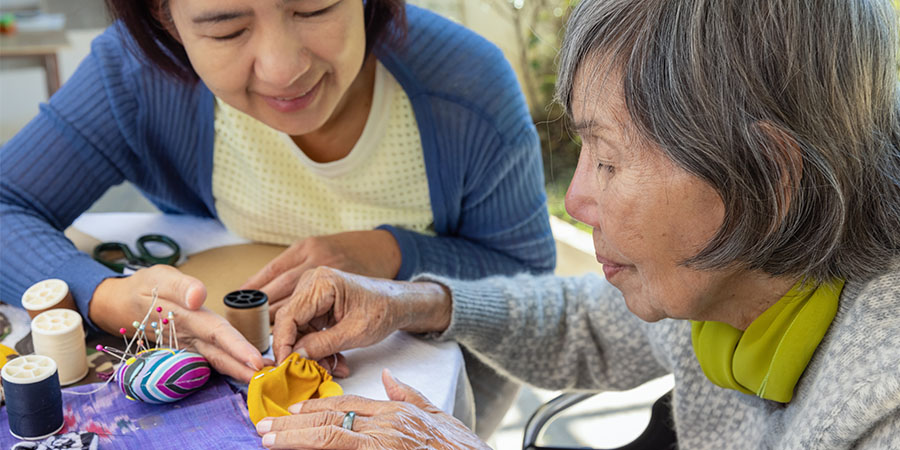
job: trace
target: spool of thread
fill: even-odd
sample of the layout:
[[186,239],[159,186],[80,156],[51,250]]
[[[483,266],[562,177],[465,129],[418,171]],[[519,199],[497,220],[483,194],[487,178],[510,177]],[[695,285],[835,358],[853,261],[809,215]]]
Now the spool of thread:
[[261,291],[255,290],[240,290],[229,293],[224,297],[225,311],[225,318],[253,345],[262,353],[268,351],[270,344],[270,326],[267,295]]
[[59,375],[59,383],[64,386],[77,382],[86,376],[88,372],[85,343],[85,336],[82,324],[82,317],[77,313],[67,309],[54,309],[44,312],[33,319],[31,324],[32,338],[35,354],[47,356],[53,359],[58,367]]
[[41,313],[48,310],[59,308],[63,308],[77,311],[77,308],[68,286],[63,280],[57,279],[48,279],[36,283],[27,289],[24,293],[21,299],[22,305],[32,319]]
[[58,375],[57,365],[52,358],[41,355],[19,356],[2,367],[2,384],[5,395],[10,433],[18,439],[31,440],[40,440],[56,433],[64,426],[61,390]]

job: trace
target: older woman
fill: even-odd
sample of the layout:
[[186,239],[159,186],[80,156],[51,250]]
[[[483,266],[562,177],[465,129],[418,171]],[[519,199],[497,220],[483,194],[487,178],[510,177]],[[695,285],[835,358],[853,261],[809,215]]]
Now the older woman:
[[[281,360],[293,349],[312,358],[377,341],[397,329],[454,339],[505,373],[548,389],[625,390],[667,373],[675,374],[674,414],[680,448],[900,448],[900,175],[900,97],[897,90],[897,22],[889,1],[626,1],[582,0],[572,15],[562,52],[558,96],[570,113],[584,146],[566,200],[570,214],[593,227],[594,245],[607,279],[517,276],[464,282],[426,275],[413,283],[378,281],[325,268],[306,275],[276,322],[276,354]],[[389,403],[351,397],[308,401],[294,406],[292,416],[264,420],[257,425],[266,447],[327,448],[469,448],[485,445],[413,391],[384,374]],[[331,329],[306,334],[306,324],[317,317],[332,321]]]

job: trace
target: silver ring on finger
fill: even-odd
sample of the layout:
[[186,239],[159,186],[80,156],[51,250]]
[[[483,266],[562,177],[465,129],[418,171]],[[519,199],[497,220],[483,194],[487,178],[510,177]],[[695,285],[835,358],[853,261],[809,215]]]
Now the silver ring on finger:
[[342,428],[352,431],[352,429],[355,417],[356,417],[356,413],[352,411],[348,412],[347,412],[343,419],[342,426]]

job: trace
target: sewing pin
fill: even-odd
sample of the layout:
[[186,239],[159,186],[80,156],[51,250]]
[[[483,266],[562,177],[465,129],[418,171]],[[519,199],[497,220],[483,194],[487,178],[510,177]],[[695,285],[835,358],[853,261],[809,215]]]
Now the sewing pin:
[[173,336],[174,336],[175,344],[174,350],[178,350],[178,344],[177,335],[175,327],[174,312],[169,310],[168,314],[168,318],[171,325],[170,331]]
[[[168,347],[171,348],[172,348],[172,334],[170,331],[168,341]],[[162,323],[164,326],[168,325],[169,321],[168,319],[164,318],[163,320],[162,318]]]
[[127,358],[133,356],[128,353],[120,350],[113,347],[105,346],[99,344],[94,348],[98,351],[108,353],[114,356],[121,358]]
[[127,331],[126,328],[123,327],[119,329],[120,336],[121,335],[122,335],[126,350],[128,347],[128,340],[126,335]]

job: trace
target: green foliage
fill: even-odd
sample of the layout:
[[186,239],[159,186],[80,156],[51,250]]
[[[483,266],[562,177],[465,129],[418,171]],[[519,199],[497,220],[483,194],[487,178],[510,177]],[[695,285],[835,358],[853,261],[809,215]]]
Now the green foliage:
[[541,141],[549,211],[554,215],[572,223],[577,223],[565,212],[564,196],[577,164],[579,145],[568,130],[565,111],[553,101],[556,79],[556,57],[562,41],[564,26],[573,7],[577,4],[577,0],[485,0],[516,26],[519,51],[517,63],[525,70],[522,82]]

